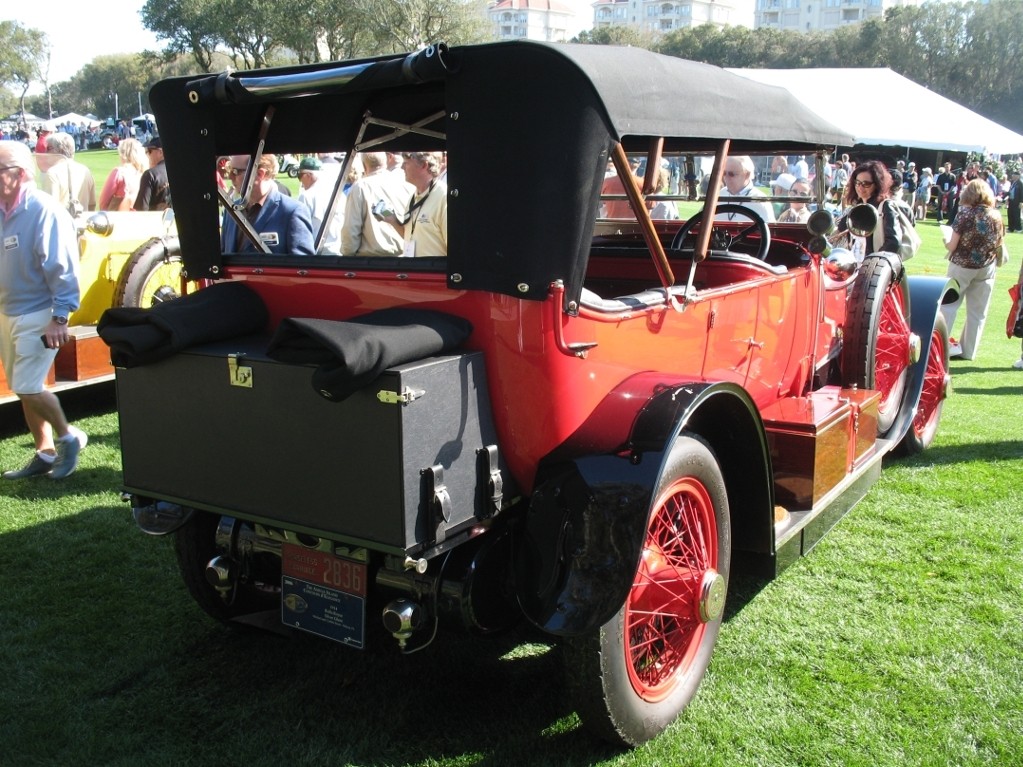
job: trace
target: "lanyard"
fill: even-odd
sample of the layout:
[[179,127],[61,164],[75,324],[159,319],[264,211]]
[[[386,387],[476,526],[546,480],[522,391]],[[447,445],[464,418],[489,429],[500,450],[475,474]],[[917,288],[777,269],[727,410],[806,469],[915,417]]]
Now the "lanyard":
[[423,206],[426,200],[432,192],[434,188],[435,180],[432,180],[426,193],[417,202],[413,193],[412,202],[409,207],[407,222],[411,224],[411,228],[409,234],[410,241],[415,230],[416,218],[415,214],[417,210]]

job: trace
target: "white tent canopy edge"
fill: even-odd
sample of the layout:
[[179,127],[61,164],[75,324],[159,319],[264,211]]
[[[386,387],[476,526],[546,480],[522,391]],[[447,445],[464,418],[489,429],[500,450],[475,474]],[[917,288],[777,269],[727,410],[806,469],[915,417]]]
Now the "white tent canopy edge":
[[730,69],[732,73],[757,81],[786,88],[801,102],[825,119],[853,134],[858,144],[1003,155],[1023,152],[1023,136],[886,68]]

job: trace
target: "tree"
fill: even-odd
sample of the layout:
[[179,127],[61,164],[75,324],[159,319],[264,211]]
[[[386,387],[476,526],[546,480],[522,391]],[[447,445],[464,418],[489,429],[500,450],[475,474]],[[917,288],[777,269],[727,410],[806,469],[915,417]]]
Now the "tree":
[[72,78],[73,86],[79,92],[81,101],[74,107],[79,111],[88,111],[100,115],[131,115],[138,109],[137,104],[141,98],[140,94],[146,94],[159,75],[146,68],[144,58],[138,54],[115,54],[97,57]]
[[335,0],[296,0],[288,5],[293,22],[285,26],[281,38],[282,43],[296,54],[299,63],[309,63],[354,58],[375,53],[375,42],[371,26],[365,16],[365,10],[359,3],[340,3]]
[[39,30],[28,28],[15,21],[0,21],[0,40],[4,41],[0,48],[0,86],[11,86],[20,89],[20,111],[25,112],[25,96],[33,82],[43,82],[48,63],[49,44],[45,34]]
[[217,48],[224,41],[219,29],[222,16],[219,12],[220,0],[147,0],[142,10],[142,17],[145,27],[169,43],[164,51],[169,57],[178,54],[188,54],[192,56],[200,70],[204,72],[214,72],[213,58]]
[[484,0],[355,0],[350,4],[357,9],[374,38],[376,51],[380,53],[415,51],[433,43],[464,44],[482,42],[491,38],[491,32],[486,18]]
[[632,27],[618,26],[604,26],[581,32],[573,41],[588,44],[628,46],[643,48],[650,50],[654,50],[654,42],[652,36],[642,32]]

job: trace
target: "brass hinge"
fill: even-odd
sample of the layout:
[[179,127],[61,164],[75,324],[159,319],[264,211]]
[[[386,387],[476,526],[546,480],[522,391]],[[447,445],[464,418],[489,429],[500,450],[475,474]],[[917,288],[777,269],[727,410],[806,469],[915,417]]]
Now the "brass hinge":
[[253,384],[253,372],[252,367],[240,363],[244,362],[244,355],[234,354],[228,354],[229,380],[231,385],[246,388],[252,388]]
[[377,398],[380,402],[387,404],[396,404],[407,405],[426,394],[424,390],[413,390],[406,386],[401,392],[382,390],[378,391]]

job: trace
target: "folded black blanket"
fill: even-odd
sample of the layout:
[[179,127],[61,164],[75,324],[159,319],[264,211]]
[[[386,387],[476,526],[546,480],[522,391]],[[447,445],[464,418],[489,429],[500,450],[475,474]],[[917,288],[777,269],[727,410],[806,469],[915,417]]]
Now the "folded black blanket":
[[193,345],[223,340],[262,331],[268,321],[268,312],[260,297],[242,282],[222,282],[147,309],[124,307],[109,308],[102,314],[97,326],[98,334],[110,348],[113,365],[121,367],[130,367],[156,362]]
[[337,321],[301,318],[287,318],[283,320],[271,340],[266,353],[270,358],[283,362],[318,364],[312,376],[312,387],[325,398],[339,402],[371,382],[383,371],[396,365],[443,353],[459,346],[472,333],[472,325],[467,320],[445,313],[428,310],[395,308],[376,311],[345,321]]

